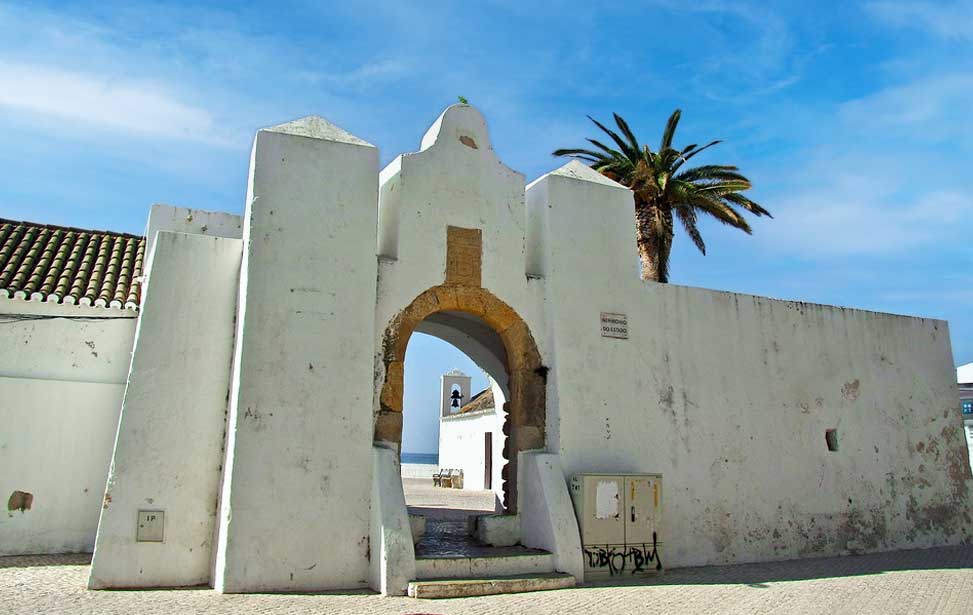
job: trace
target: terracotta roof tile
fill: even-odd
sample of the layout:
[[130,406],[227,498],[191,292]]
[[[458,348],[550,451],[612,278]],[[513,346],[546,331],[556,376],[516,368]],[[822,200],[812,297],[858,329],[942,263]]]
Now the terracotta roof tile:
[[56,303],[90,305],[105,307],[137,309],[140,301],[142,269],[146,239],[135,235],[106,231],[96,231],[0,219],[0,296]]
[[456,414],[462,414],[491,409],[495,407],[495,403],[492,388],[488,388],[476,394],[463,406],[458,410]]

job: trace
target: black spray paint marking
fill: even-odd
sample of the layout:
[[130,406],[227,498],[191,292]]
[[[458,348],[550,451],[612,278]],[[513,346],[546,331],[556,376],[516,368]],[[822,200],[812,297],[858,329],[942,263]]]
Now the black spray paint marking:
[[649,565],[654,562],[657,571],[662,569],[662,563],[657,548],[657,537],[654,531],[651,551],[645,543],[639,546],[635,545],[615,546],[607,545],[603,547],[586,547],[582,550],[587,558],[589,568],[608,568],[610,575],[622,574],[630,567],[631,575],[647,571]]

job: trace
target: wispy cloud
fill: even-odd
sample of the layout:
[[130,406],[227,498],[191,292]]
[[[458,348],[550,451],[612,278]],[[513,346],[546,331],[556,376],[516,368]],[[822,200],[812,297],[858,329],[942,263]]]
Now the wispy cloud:
[[973,39],[973,4],[966,2],[916,2],[882,1],[869,3],[866,8],[875,16],[893,26],[923,29],[943,38],[963,40]]
[[[798,41],[790,23],[776,11],[770,11],[761,5],[720,0],[705,0],[689,3],[672,0],[655,0],[654,4],[670,12],[677,17],[688,17],[692,20],[693,41],[706,42],[693,46],[700,59],[693,68],[691,80],[699,92],[713,100],[730,103],[738,103],[757,98],[789,87],[801,81],[801,66],[804,54],[796,51]],[[718,16],[715,20],[700,16]]]
[[319,69],[298,71],[298,77],[310,83],[351,89],[359,91],[387,85],[397,80],[407,77],[412,68],[404,58],[391,58],[385,60],[366,63],[343,72],[325,71]]
[[973,140],[973,128],[968,119],[970,95],[973,90],[973,75],[966,73],[937,74],[887,88],[870,95],[841,105],[840,113],[849,126],[857,130],[883,134],[901,134],[917,141],[962,140]]
[[973,128],[967,120],[969,94],[973,89],[973,77],[961,72],[939,72],[910,79],[900,76],[899,82],[856,99],[839,104],[816,117],[803,152],[789,160],[777,189],[769,197],[775,217],[773,229],[759,240],[775,250],[786,250],[810,261],[859,256],[877,259],[888,264],[911,261],[920,250],[946,255],[973,233],[973,198],[954,169],[973,146]]
[[776,248],[813,260],[852,256],[901,257],[916,249],[961,240],[970,230],[967,221],[973,218],[973,201],[965,194],[953,191],[927,193],[910,199],[896,196],[876,184],[895,181],[890,179],[865,178],[856,173],[838,177],[825,173],[828,183],[817,189],[809,189],[776,201],[775,224],[760,239]]
[[206,110],[186,103],[163,85],[151,82],[108,77],[104,75],[71,71],[43,65],[0,62],[0,105],[33,114],[45,115],[131,133],[219,144],[225,144],[226,140],[218,134],[212,114]]

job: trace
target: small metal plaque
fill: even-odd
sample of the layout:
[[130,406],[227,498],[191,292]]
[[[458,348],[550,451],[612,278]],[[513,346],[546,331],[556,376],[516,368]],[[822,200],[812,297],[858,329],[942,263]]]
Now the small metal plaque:
[[137,542],[163,542],[164,536],[164,511],[156,510],[139,510],[137,522]]
[[628,334],[627,315],[619,313],[611,313],[601,312],[601,333],[603,337],[622,339],[628,339]]

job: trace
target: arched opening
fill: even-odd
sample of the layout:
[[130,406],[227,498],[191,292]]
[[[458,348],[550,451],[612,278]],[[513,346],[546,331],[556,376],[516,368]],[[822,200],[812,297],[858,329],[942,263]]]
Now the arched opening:
[[[416,327],[407,347],[404,373],[400,477],[406,506],[411,521],[416,557],[439,557],[448,553],[473,552],[484,545],[476,537],[475,529],[478,518],[502,513],[503,426],[506,420],[504,408],[505,395],[492,375],[473,359],[469,339],[463,339],[460,328],[435,322],[434,315]],[[494,337],[501,351],[503,347],[495,333],[485,327]]]
[[505,393],[505,412],[502,482],[501,488],[503,512],[513,515],[517,510],[517,455],[521,451],[543,448],[544,442],[546,403],[545,399],[546,369],[542,365],[537,347],[525,322],[511,307],[481,287],[445,284],[428,289],[394,317],[386,328],[383,344],[384,379],[379,393],[379,410],[376,417],[374,440],[394,443],[401,450],[403,418],[404,366],[406,349],[413,331],[422,331],[444,339],[463,351],[491,375]]

